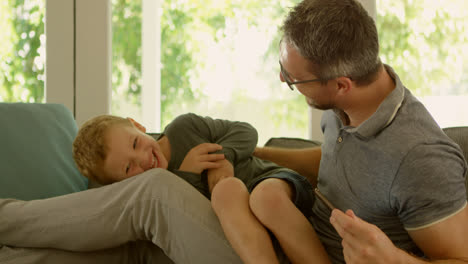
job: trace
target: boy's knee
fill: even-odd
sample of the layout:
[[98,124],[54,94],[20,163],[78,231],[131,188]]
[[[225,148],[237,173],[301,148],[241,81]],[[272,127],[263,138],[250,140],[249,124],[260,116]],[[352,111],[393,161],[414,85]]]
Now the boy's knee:
[[268,219],[272,217],[276,214],[280,212],[282,207],[286,206],[291,205],[292,189],[286,181],[274,178],[270,178],[263,181],[258,184],[251,193],[249,201],[250,207],[253,213],[262,221],[262,219]]
[[229,177],[224,179],[217,183],[213,189],[211,196],[211,202],[213,207],[215,211],[221,208],[226,208],[231,202],[237,201],[237,197],[241,195],[245,195],[247,192],[245,185],[242,181],[237,178],[233,177]]

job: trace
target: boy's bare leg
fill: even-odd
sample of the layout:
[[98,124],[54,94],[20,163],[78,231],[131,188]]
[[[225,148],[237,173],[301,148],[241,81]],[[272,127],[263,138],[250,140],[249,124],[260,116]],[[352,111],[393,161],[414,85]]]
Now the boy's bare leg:
[[250,197],[250,203],[251,209],[261,223],[267,227],[276,237],[285,253],[293,263],[331,263],[325,250],[309,221],[294,204],[292,201],[293,191],[290,185],[284,180],[273,178],[269,178],[259,183],[254,189]]
[[148,263],[169,264],[174,264],[162,251],[162,250],[150,242],[144,241],[131,242],[115,248],[90,252],[74,252],[55,249],[23,248],[17,248],[4,246],[0,246],[0,263],[5,264],[36,264],[40,263],[55,264],[106,264],[135,264],[139,263],[144,264]]
[[48,199],[31,201],[5,200],[0,199],[0,244],[17,247],[52,248],[74,251],[94,251],[117,247],[130,241],[143,240],[151,241],[162,249],[175,263],[241,263],[240,259],[229,244],[208,199],[186,182],[168,171],[160,169],[151,169],[142,174],[120,182],[94,189]]
[[211,198],[213,207],[220,221],[226,236],[245,264],[274,264],[279,263],[269,234],[266,229],[251,212],[249,205],[249,193],[246,187],[242,181],[234,177],[230,177],[222,180],[215,185]]

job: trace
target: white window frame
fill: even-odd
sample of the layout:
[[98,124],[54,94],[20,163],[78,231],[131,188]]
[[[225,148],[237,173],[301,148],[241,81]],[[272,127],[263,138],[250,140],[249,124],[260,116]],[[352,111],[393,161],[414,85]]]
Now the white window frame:
[[75,30],[76,34],[75,43],[75,59],[76,71],[75,83],[76,87],[75,94],[75,117],[78,124],[82,123],[93,116],[110,113],[111,91],[111,68],[112,63],[111,58],[112,54],[111,5],[110,0],[75,0]]
[[74,113],[75,104],[74,99],[75,82],[74,79],[74,0],[46,0],[46,7],[45,14],[46,20],[45,24],[46,44],[46,56],[45,73],[46,77],[45,84],[45,94],[46,102],[51,103],[62,103]]
[[160,65],[161,57],[160,52],[161,42],[160,19],[159,13],[160,7],[160,0],[142,0],[142,77],[143,81],[141,97],[142,99],[142,113],[143,121],[148,131],[153,132],[160,132],[161,130],[160,124],[161,124],[161,69]]
[[46,103],[61,103],[68,107],[73,113],[78,125],[93,116],[110,113],[111,79],[111,11],[110,0],[97,1],[93,0],[46,0],[46,90]]
[[[46,102],[55,103],[62,103],[72,111],[79,126],[89,118],[101,114],[109,114],[111,109],[112,43],[112,31],[111,22],[112,12],[110,0],[46,0]],[[143,83],[142,94],[143,116],[146,124],[151,131],[160,131],[160,43],[159,16],[158,14],[160,0],[143,0],[143,54],[142,59]]]

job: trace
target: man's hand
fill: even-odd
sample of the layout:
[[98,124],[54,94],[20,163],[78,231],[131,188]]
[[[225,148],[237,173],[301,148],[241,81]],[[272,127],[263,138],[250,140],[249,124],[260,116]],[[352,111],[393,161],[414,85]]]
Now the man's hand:
[[210,193],[211,193],[215,185],[221,180],[228,177],[233,177],[234,175],[234,170],[233,166],[228,160],[224,159],[216,162],[219,166],[218,168],[210,169],[208,169],[207,178]]
[[346,214],[336,208],[332,213],[330,221],[342,239],[344,259],[347,264],[360,263],[385,264],[392,263],[398,263],[403,252],[395,246],[387,236],[376,226],[368,223],[357,217],[352,210],[347,210]]
[[179,170],[199,174],[201,174],[203,170],[208,169],[220,168],[222,164],[221,164],[216,161],[224,160],[224,154],[211,154],[211,153],[222,149],[222,145],[211,143],[203,143],[196,146],[189,151],[185,157],[179,169]]

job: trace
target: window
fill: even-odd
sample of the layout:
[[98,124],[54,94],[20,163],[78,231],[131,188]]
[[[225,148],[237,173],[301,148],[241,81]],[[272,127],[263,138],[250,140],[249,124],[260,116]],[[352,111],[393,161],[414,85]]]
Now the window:
[[[189,112],[216,117],[249,122],[256,127],[260,134],[259,144],[263,144],[269,137],[278,136],[307,137],[308,110],[303,97],[298,92],[292,92],[279,81],[278,51],[280,34],[279,28],[289,8],[299,1],[295,0],[276,0],[266,2],[262,0],[221,1],[215,0],[181,0],[175,1],[163,0],[159,14],[161,38],[160,58],[161,72],[161,127],[163,127],[179,114]],[[142,88],[141,59],[141,15],[141,1],[113,0],[113,89],[112,112],[119,115],[141,117],[141,92]]]
[[44,26],[45,4],[45,0],[20,0],[14,1],[0,0],[0,102],[44,102],[44,89],[45,43]]
[[377,22],[381,47],[381,56],[383,61],[393,67],[399,75],[406,87],[423,102],[441,127],[456,126],[468,126],[468,108],[466,104],[468,99],[468,3],[464,0],[441,1],[437,0],[377,0]]

